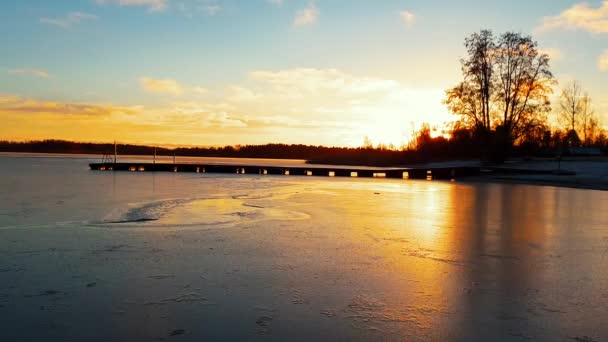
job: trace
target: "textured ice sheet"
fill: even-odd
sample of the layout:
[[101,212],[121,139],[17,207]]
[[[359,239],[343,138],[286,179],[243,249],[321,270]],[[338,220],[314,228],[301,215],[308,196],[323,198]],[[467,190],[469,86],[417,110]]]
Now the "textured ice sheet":
[[[268,199],[273,197],[270,193],[266,196],[250,198],[246,195],[210,198],[172,199],[143,203],[129,204],[126,209],[112,211],[100,222],[95,226],[121,228],[129,227],[142,228],[182,228],[197,229],[210,226],[216,227],[238,224],[252,224],[267,220],[294,220],[310,218],[305,213],[258,204],[260,198]],[[276,198],[283,198],[283,194],[277,194]]]
[[26,159],[2,160],[12,166],[0,169],[0,208],[0,271],[0,318],[3,340],[120,341],[145,340],[348,340],[469,341],[473,340],[598,341],[608,340],[605,318],[608,314],[608,216],[605,192],[531,186],[451,183],[414,181],[327,179],[299,177],[217,177],[208,175],[96,173],[80,168],[77,160],[36,159],[36,169]]

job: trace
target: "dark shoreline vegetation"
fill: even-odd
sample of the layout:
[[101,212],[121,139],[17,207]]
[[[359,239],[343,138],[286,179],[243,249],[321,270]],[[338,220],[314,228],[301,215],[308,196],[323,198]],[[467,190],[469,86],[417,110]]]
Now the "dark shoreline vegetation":
[[[157,156],[208,157],[253,158],[284,159],[302,159],[310,163],[379,166],[387,166],[459,159],[475,159],[476,155],[472,152],[472,142],[450,142],[444,138],[431,139],[429,135],[430,140],[422,145],[417,149],[409,149],[395,150],[383,146],[375,147],[370,146],[357,148],[317,146],[298,144],[241,145],[217,147],[184,147],[174,148],[156,147],[148,145],[122,144],[117,145],[118,155],[153,155],[155,148]],[[0,152],[45,153],[78,154],[91,154],[96,155],[113,154],[114,145],[110,143],[99,143],[77,142],[61,140],[41,140],[24,142],[0,141]]]
[[[531,37],[512,32],[507,32],[497,36],[490,30],[482,30],[464,39],[467,54],[461,61],[462,79],[459,84],[447,90],[444,102],[450,112],[458,117],[452,127],[469,129],[478,143],[477,151],[482,162],[499,163],[519,154],[524,156],[594,155],[605,153],[607,145],[607,131],[603,129],[589,97],[576,80],[562,87],[557,107],[553,108],[550,99],[558,83],[550,69],[550,58]],[[557,119],[551,123],[550,116]]]
[[[424,127],[410,145],[400,150],[390,149],[384,146],[351,148],[345,147],[331,147],[295,144],[240,145],[217,147],[182,147],[176,148],[156,147],[149,145],[123,144],[117,145],[118,155],[130,155],[153,156],[155,148],[157,156],[208,157],[287,159],[303,159],[309,163],[343,165],[384,166],[394,166],[458,160],[478,160],[482,151],[481,142],[472,131],[461,129],[453,131],[450,139],[441,136],[432,138],[428,126]],[[50,139],[44,140],[19,142],[11,141],[0,141],[0,152],[66,154],[89,154],[102,156],[106,154],[113,154],[115,144],[107,143],[76,142]],[[547,134],[540,140],[527,140],[513,147],[511,151],[511,157],[525,158],[530,157],[552,157],[571,154],[569,149],[564,147],[567,139],[563,133],[558,131],[551,134]],[[608,155],[606,140],[587,146]]]

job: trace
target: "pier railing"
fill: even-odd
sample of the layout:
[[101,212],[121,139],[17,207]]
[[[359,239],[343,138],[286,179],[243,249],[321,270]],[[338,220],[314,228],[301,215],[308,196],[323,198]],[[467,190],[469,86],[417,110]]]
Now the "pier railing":
[[385,168],[355,167],[333,167],[308,165],[298,166],[271,166],[249,165],[205,164],[187,163],[183,164],[169,163],[131,163],[125,162],[119,163],[104,162],[90,164],[91,170],[100,171],[154,172],[178,172],[201,173],[240,174],[306,176],[339,177],[380,178],[407,179],[440,179],[447,180],[477,175],[480,171],[480,167],[467,166],[445,167]]

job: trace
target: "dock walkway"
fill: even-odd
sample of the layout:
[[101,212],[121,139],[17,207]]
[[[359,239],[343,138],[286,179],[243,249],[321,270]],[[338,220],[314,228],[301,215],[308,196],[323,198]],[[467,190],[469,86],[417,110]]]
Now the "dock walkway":
[[330,167],[326,165],[318,166],[310,164],[283,166],[237,165],[189,163],[166,163],[122,162],[118,163],[107,162],[103,163],[89,163],[91,170],[100,171],[154,172],[179,172],[202,173],[243,174],[273,175],[312,176],[335,177],[391,178],[396,179],[440,179],[447,180],[470,176],[479,175],[480,167],[469,166],[435,167],[393,168],[343,166]]

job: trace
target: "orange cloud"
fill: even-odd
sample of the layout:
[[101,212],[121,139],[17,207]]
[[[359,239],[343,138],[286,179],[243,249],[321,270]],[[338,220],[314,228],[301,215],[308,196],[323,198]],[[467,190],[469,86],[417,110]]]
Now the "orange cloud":
[[7,71],[11,74],[24,74],[33,76],[41,78],[47,78],[50,76],[48,72],[41,70],[35,69],[22,68],[18,69],[15,69]]
[[153,79],[144,77],[140,79],[140,83],[143,89],[148,92],[155,93],[163,94],[167,94],[175,96],[179,96],[183,93],[183,89],[181,85],[177,81],[170,79]]
[[131,114],[137,113],[139,107],[124,107],[108,105],[98,105],[71,103],[66,103],[46,101],[41,101],[13,96],[0,96],[0,113],[53,114],[69,115],[92,116],[102,116],[116,113]]
[[0,137],[55,138],[110,141],[114,139],[132,142],[203,145],[277,142],[359,146],[364,136],[368,136],[376,143],[400,145],[408,140],[413,129],[423,122],[438,125],[452,119],[442,103],[445,91],[438,89],[409,88],[396,80],[358,76],[335,69],[296,68],[281,70],[253,70],[243,82],[226,87],[224,92],[213,93],[203,97],[196,95],[206,90],[183,86],[173,80],[140,79],[141,85],[146,91],[172,95],[181,94],[180,101],[171,102],[179,97],[168,97],[166,103],[152,107],[136,107],[75,103],[48,102],[0,95]]

